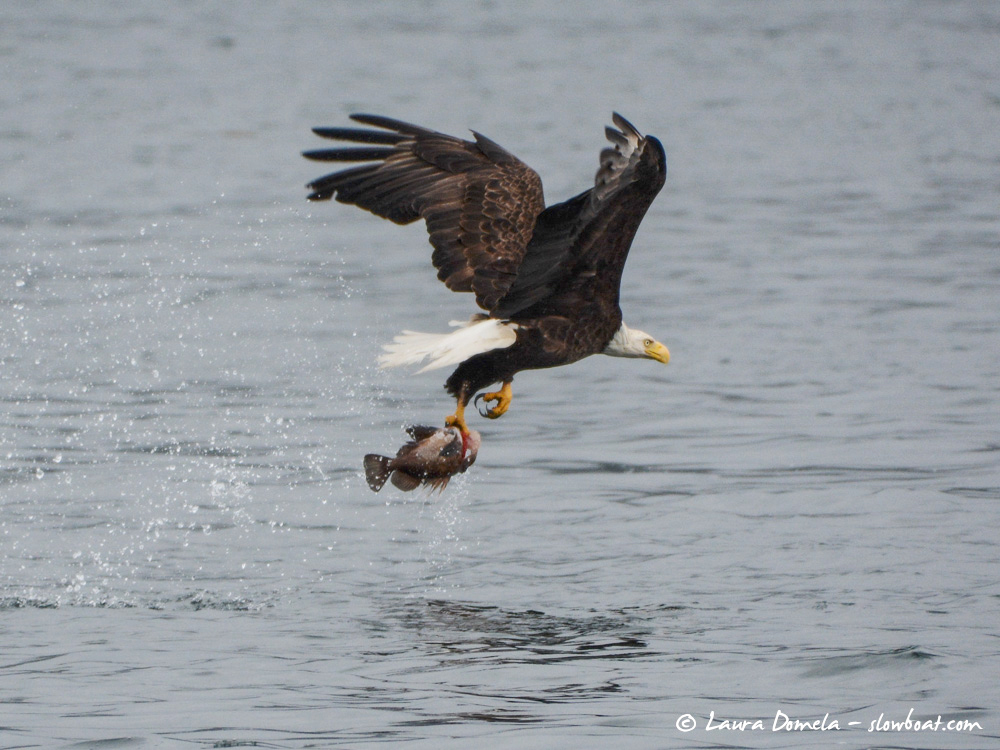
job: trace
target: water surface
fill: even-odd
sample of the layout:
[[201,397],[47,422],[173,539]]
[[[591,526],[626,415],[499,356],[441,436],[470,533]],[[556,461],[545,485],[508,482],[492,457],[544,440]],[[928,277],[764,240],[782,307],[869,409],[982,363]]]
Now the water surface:
[[[998,671],[1000,476],[1000,13],[988,3],[683,3],[474,5],[443,2],[371,6],[36,2],[0,10],[0,399],[0,747],[444,747],[797,747],[992,748],[1000,734]],[[311,125],[342,125],[351,111],[380,112],[458,134],[474,127],[511,149],[541,173],[549,202],[567,198],[590,184],[613,108],[665,142],[671,174],[637,236],[622,289],[626,319],[671,347],[671,366],[601,358],[517,377],[513,409],[499,422],[478,424],[485,441],[475,468],[440,495],[371,494],[360,471],[364,452],[396,448],[405,423],[438,421],[452,409],[437,374],[414,376],[374,368],[380,345],[403,327],[435,331],[474,309],[435,280],[422,227],[399,228],[346,206],[306,203],[303,184],[321,173],[297,153],[318,146]],[[866,730],[881,717],[902,722],[912,707],[915,717],[973,722],[972,732]],[[840,731],[770,731],[778,711],[792,719],[839,721]],[[767,729],[705,729],[714,720],[761,720]]]

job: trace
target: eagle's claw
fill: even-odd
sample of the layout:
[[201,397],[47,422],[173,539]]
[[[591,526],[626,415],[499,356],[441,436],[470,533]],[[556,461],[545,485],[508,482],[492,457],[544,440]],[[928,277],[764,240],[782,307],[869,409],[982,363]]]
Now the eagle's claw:
[[496,419],[503,415],[508,410],[512,400],[511,382],[505,382],[499,392],[480,393],[475,397],[474,404],[478,411],[478,402],[481,399],[487,402],[497,402],[496,405],[483,411],[479,410],[480,415],[487,418]]

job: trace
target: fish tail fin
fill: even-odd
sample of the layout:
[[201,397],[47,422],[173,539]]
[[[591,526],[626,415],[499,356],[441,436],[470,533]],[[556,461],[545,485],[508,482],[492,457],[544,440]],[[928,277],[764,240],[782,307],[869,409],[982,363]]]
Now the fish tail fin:
[[379,357],[379,363],[382,368],[419,364],[427,361],[421,372],[461,363],[471,357],[491,350],[509,347],[516,342],[517,323],[475,315],[468,323],[460,324],[455,331],[445,334],[437,334],[406,331],[395,337],[393,343],[384,346],[385,353]]
[[390,467],[391,458],[375,454],[367,454],[364,458],[364,466],[368,485],[373,491],[377,492],[383,487],[391,472]]

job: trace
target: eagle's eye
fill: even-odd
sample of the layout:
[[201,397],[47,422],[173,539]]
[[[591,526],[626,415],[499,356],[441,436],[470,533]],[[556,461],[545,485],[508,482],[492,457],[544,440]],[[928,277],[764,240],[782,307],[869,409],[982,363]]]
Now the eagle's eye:
[[653,343],[652,339],[646,338],[643,342],[644,347],[650,347]]

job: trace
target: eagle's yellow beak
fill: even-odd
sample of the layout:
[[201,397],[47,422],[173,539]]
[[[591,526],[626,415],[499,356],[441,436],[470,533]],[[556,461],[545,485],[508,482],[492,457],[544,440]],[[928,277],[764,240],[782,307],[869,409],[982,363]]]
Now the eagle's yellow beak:
[[669,363],[670,358],[670,354],[666,346],[657,341],[653,341],[645,347],[645,355],[650,358],[665,364]]

